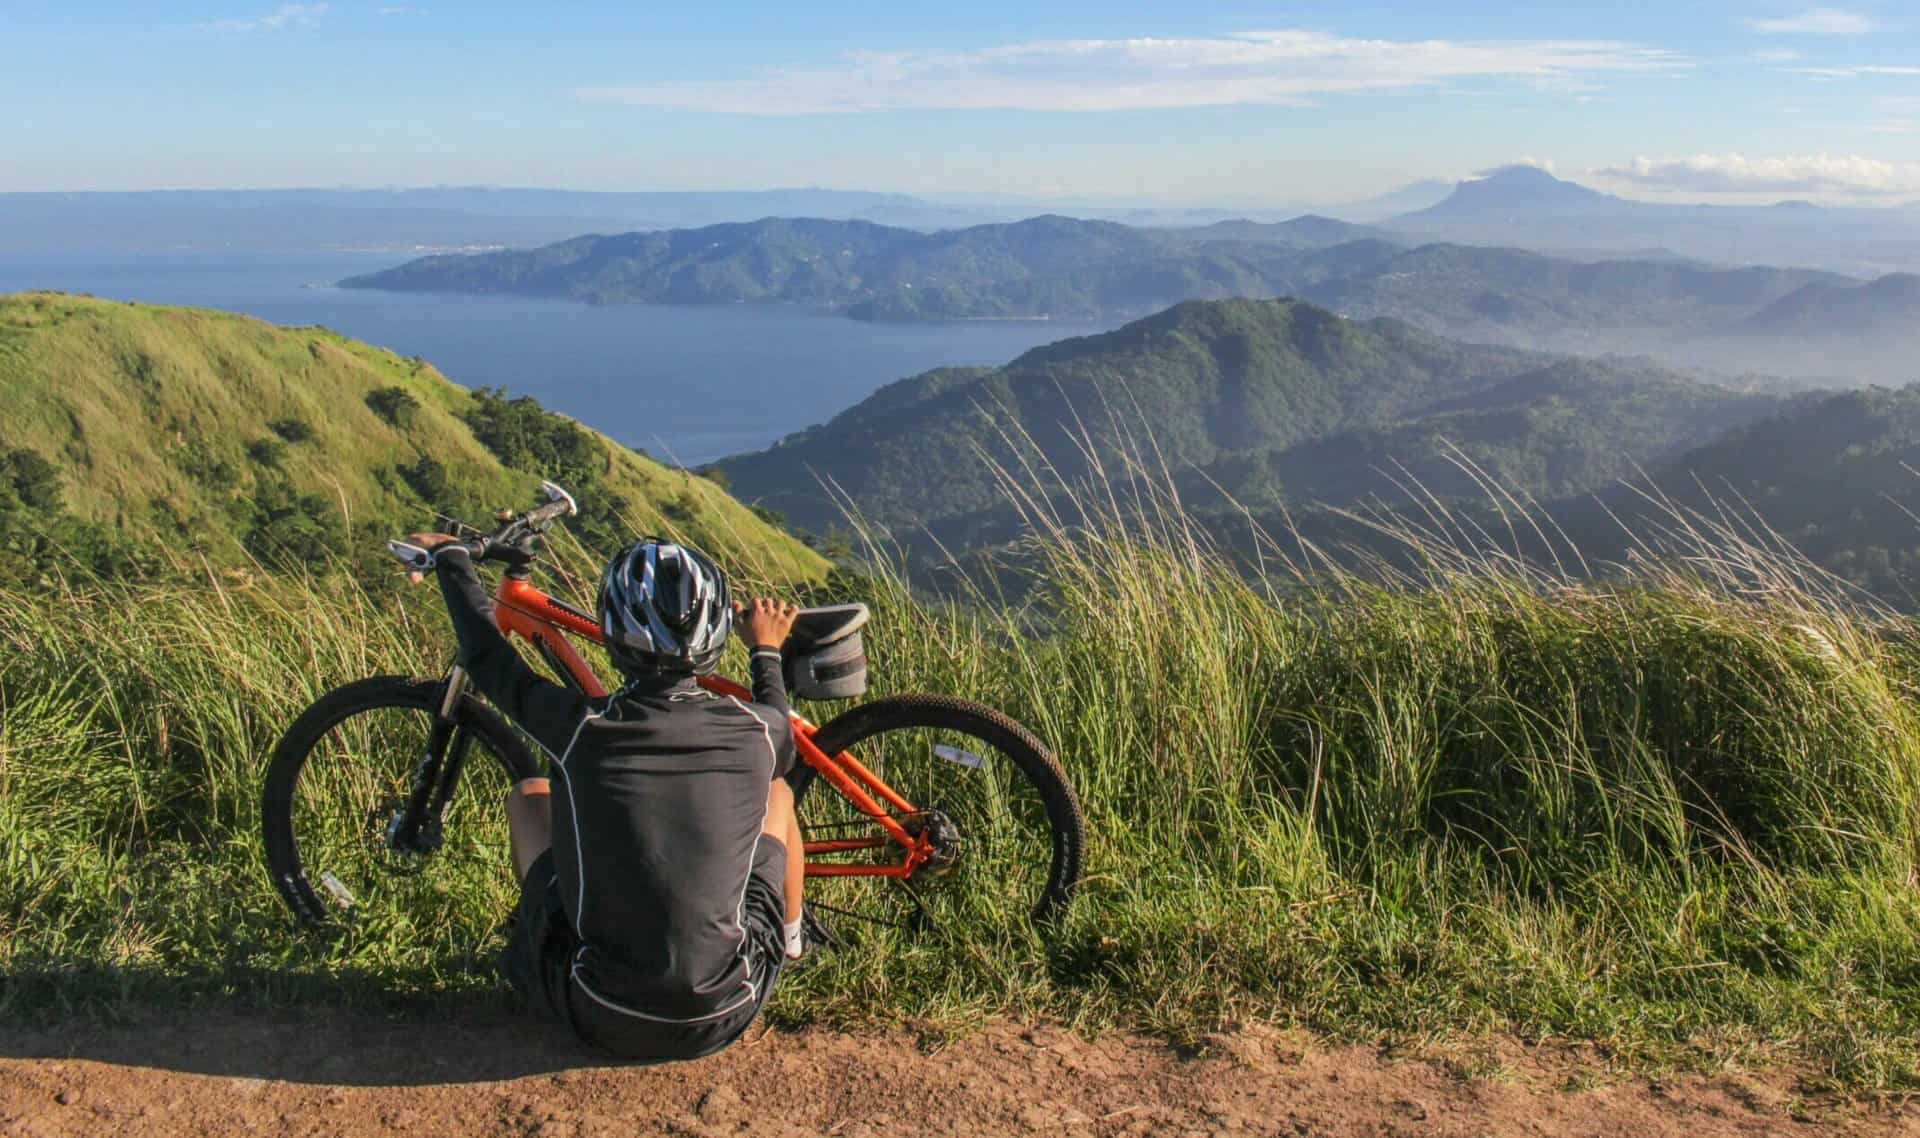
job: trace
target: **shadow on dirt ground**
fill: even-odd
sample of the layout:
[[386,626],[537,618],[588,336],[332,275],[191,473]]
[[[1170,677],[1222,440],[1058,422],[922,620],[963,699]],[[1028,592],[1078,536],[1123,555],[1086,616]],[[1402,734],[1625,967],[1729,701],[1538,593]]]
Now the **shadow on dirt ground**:
[[276,1135],[407,1134],[609,1138],[639,1134],[817,1136],[881,1138],[908,1130],[971,1135],[1618,1135],[1640,1138],[1711,1138],[1722,1135],[1915,1134],[1920,1113],[1902,1101],[1840,1101],[1806,1093],[1792,1071],[1729,1071],[1650,1078],[1607,1069],[1589,1051],[1537,1049],[1497,1038],[1475,1042],[1475,1062],[1409,1058],[1256,1027],[1215,1037],[1195,1052],[1120,1031],[1089,1038],[1046,1024],[998,1023],[956,1039],[904,1032],[778,1031],[758,1024],[732,1048],[703,1060],[650,1067],[614,1064],[503,1006],[388,1015],[345,1009],[260,1009],[205,1003],[180,1015],[153,1011],[129,1020],[0,1024],[0,1132],[9,1138],[246,1133]]
[[0,1059],[75,1058],[191,1074],[372,1087],[496,1081],[613,1062],[558,1028],[527,1016],[501,980],[496,986],[427,995],[445,976],[362,975],[353,969],[319,971],[230,969],[204,973],[90,966],[78,969],[30,965],[0,976]]
[[398,1087],[502,1081],[590,1066],[623,1065],[585,1046],[565,1031],[495,1002],[463,1009],[413,1010],[384,1015],[345,1009],[272,1010],[241,1013],[191,1006],[163,1017],[141,1016],[132,1023],[80,1023],[32,1028],[0,1027],[0,1059],[81,1059],[123,1067],[146,1067],[187,1074],[341,1086]]

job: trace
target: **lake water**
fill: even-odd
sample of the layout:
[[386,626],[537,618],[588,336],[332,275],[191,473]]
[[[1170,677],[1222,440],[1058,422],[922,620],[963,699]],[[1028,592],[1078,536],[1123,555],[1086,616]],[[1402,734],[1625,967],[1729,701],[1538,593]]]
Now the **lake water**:
[[0,256],[0,292],[46,287],[119,299],[194,305],[239,311],[279,324],[320,324],[406,355],[422,355],[455,381],[468,386],[503,386],[587,423],[630,445],[689,464],[763,447],[783,435],[829,418],[890,381],[945,365],[1004,363],[1033,346],[1099,330],[1099,326],[1041,322],[977,322],[917,325],[872,324],[779,308],[742,307],[595,306],[527,298],[341,290],[330,282],[404,261],[392,254],[185,254]]

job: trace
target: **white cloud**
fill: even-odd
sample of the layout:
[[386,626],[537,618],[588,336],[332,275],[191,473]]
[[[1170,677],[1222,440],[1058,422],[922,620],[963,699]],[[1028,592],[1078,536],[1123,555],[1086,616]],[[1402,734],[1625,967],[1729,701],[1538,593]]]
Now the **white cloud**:
[[1850,10],[1822,7],[1815,7],[1791,16],[1771,18],[1749,19],[1743,22],[1752,30],[1764,34],[1833,36],[1858,36],[1870,34],[1878,27],[1877,21],[1867,14]]
[[1421,41],[1347,38],[1316,31],[1288,29],[1199,38],[1038,41],[967,51],[854,51],[828,64],[775,68],[732,80],[646,82],[593,86],[574,92],[580,100],[759,116],[941,109],[1007,109],[1057,111],[1105,111],[1239,105],[1304,106],[1327,94],[1433,87],[1457,79],[1518,81],[1546,91],[1589,91],[1599,75],[1680,72],[1692,64],[1677,51],[1613,41]]
[[211,21],[203,26],[215,31],[230,32],[273,31],[292,26],[312,26],[331,6],[327,3],[296,3],[281,5],[269,12],[250,18]]
[[1556,168],[1553,158],[1542,158],[1531,156],[1522,156],[1502,165],[1476,171],[1470,176],[1475,179],[1483,179],[1517,167],[1537,169],[1552,175]]
[[1920,66],[1890,65],[1857,65],[1849,66],[1778,68],[1784,73],[1798,75],[1824,81],[1865,77],[1920,77]]
[[1829,193],[1854,195],[1909,194],[1920,192],[1920,162],[1894,162],[1858,155],[1825,153],[1756,158],[1731,153],[1718,155],[1704,154],[1673,158],[1637,157],[1627,164],[1598,170],[1599,175],[1650,189],[1687,191],[1698,193]]

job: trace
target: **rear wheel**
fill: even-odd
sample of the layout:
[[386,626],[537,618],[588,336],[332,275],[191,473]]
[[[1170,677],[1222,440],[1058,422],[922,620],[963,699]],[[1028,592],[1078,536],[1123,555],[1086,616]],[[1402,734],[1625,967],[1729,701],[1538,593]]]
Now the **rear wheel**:
[[[1061,767],[1041,742],[1017,722],[983,705],[949,697],[910,695],[877,700],[856,707],[821,727],[813,742],[829,755],[849,752],[916,809],[911,812],[888,809],[909,832],[932,834],[936,855],[910,879],[827,875],[827,865],[898,863],[903,850],[890,840],[876,848],[809,855],[808,903],[824,911],[912,929],[1026,919],[1043,923],[1059,916],[1072,900],[1080,877],[1083,827],[1079,803]],[[801,766],[792,778],[806,841],[870,842],[885,831],[810,767]]]
[[517,898],[502,800],[515,781],[540,773],[535,759],[501,718],[469,695],[457,701],[449,722],[438,716],[446,688],[442,682],[389,676],[355,682],[327,693],[298,718],[277,746],[268,769],[262,802],[262,818],[268,865],[276,886],[297,917],[308,926],[347,927],[417,946],[477,945],[491,935]]

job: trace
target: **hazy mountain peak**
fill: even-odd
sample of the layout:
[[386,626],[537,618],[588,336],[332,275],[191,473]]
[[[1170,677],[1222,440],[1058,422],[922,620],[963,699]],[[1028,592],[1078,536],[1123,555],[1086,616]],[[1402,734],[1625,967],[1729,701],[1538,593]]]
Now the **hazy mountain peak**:
[[1532,166],[1514,165],[1487,171],[1484,176],[1462,182],[1448,199],[1427,212],[1495,207],[1506,210],[1519,209],[1550,209],[1571,206],[1586,206],[1619,200],[1612,196],[1556,177],[1547,171]]

